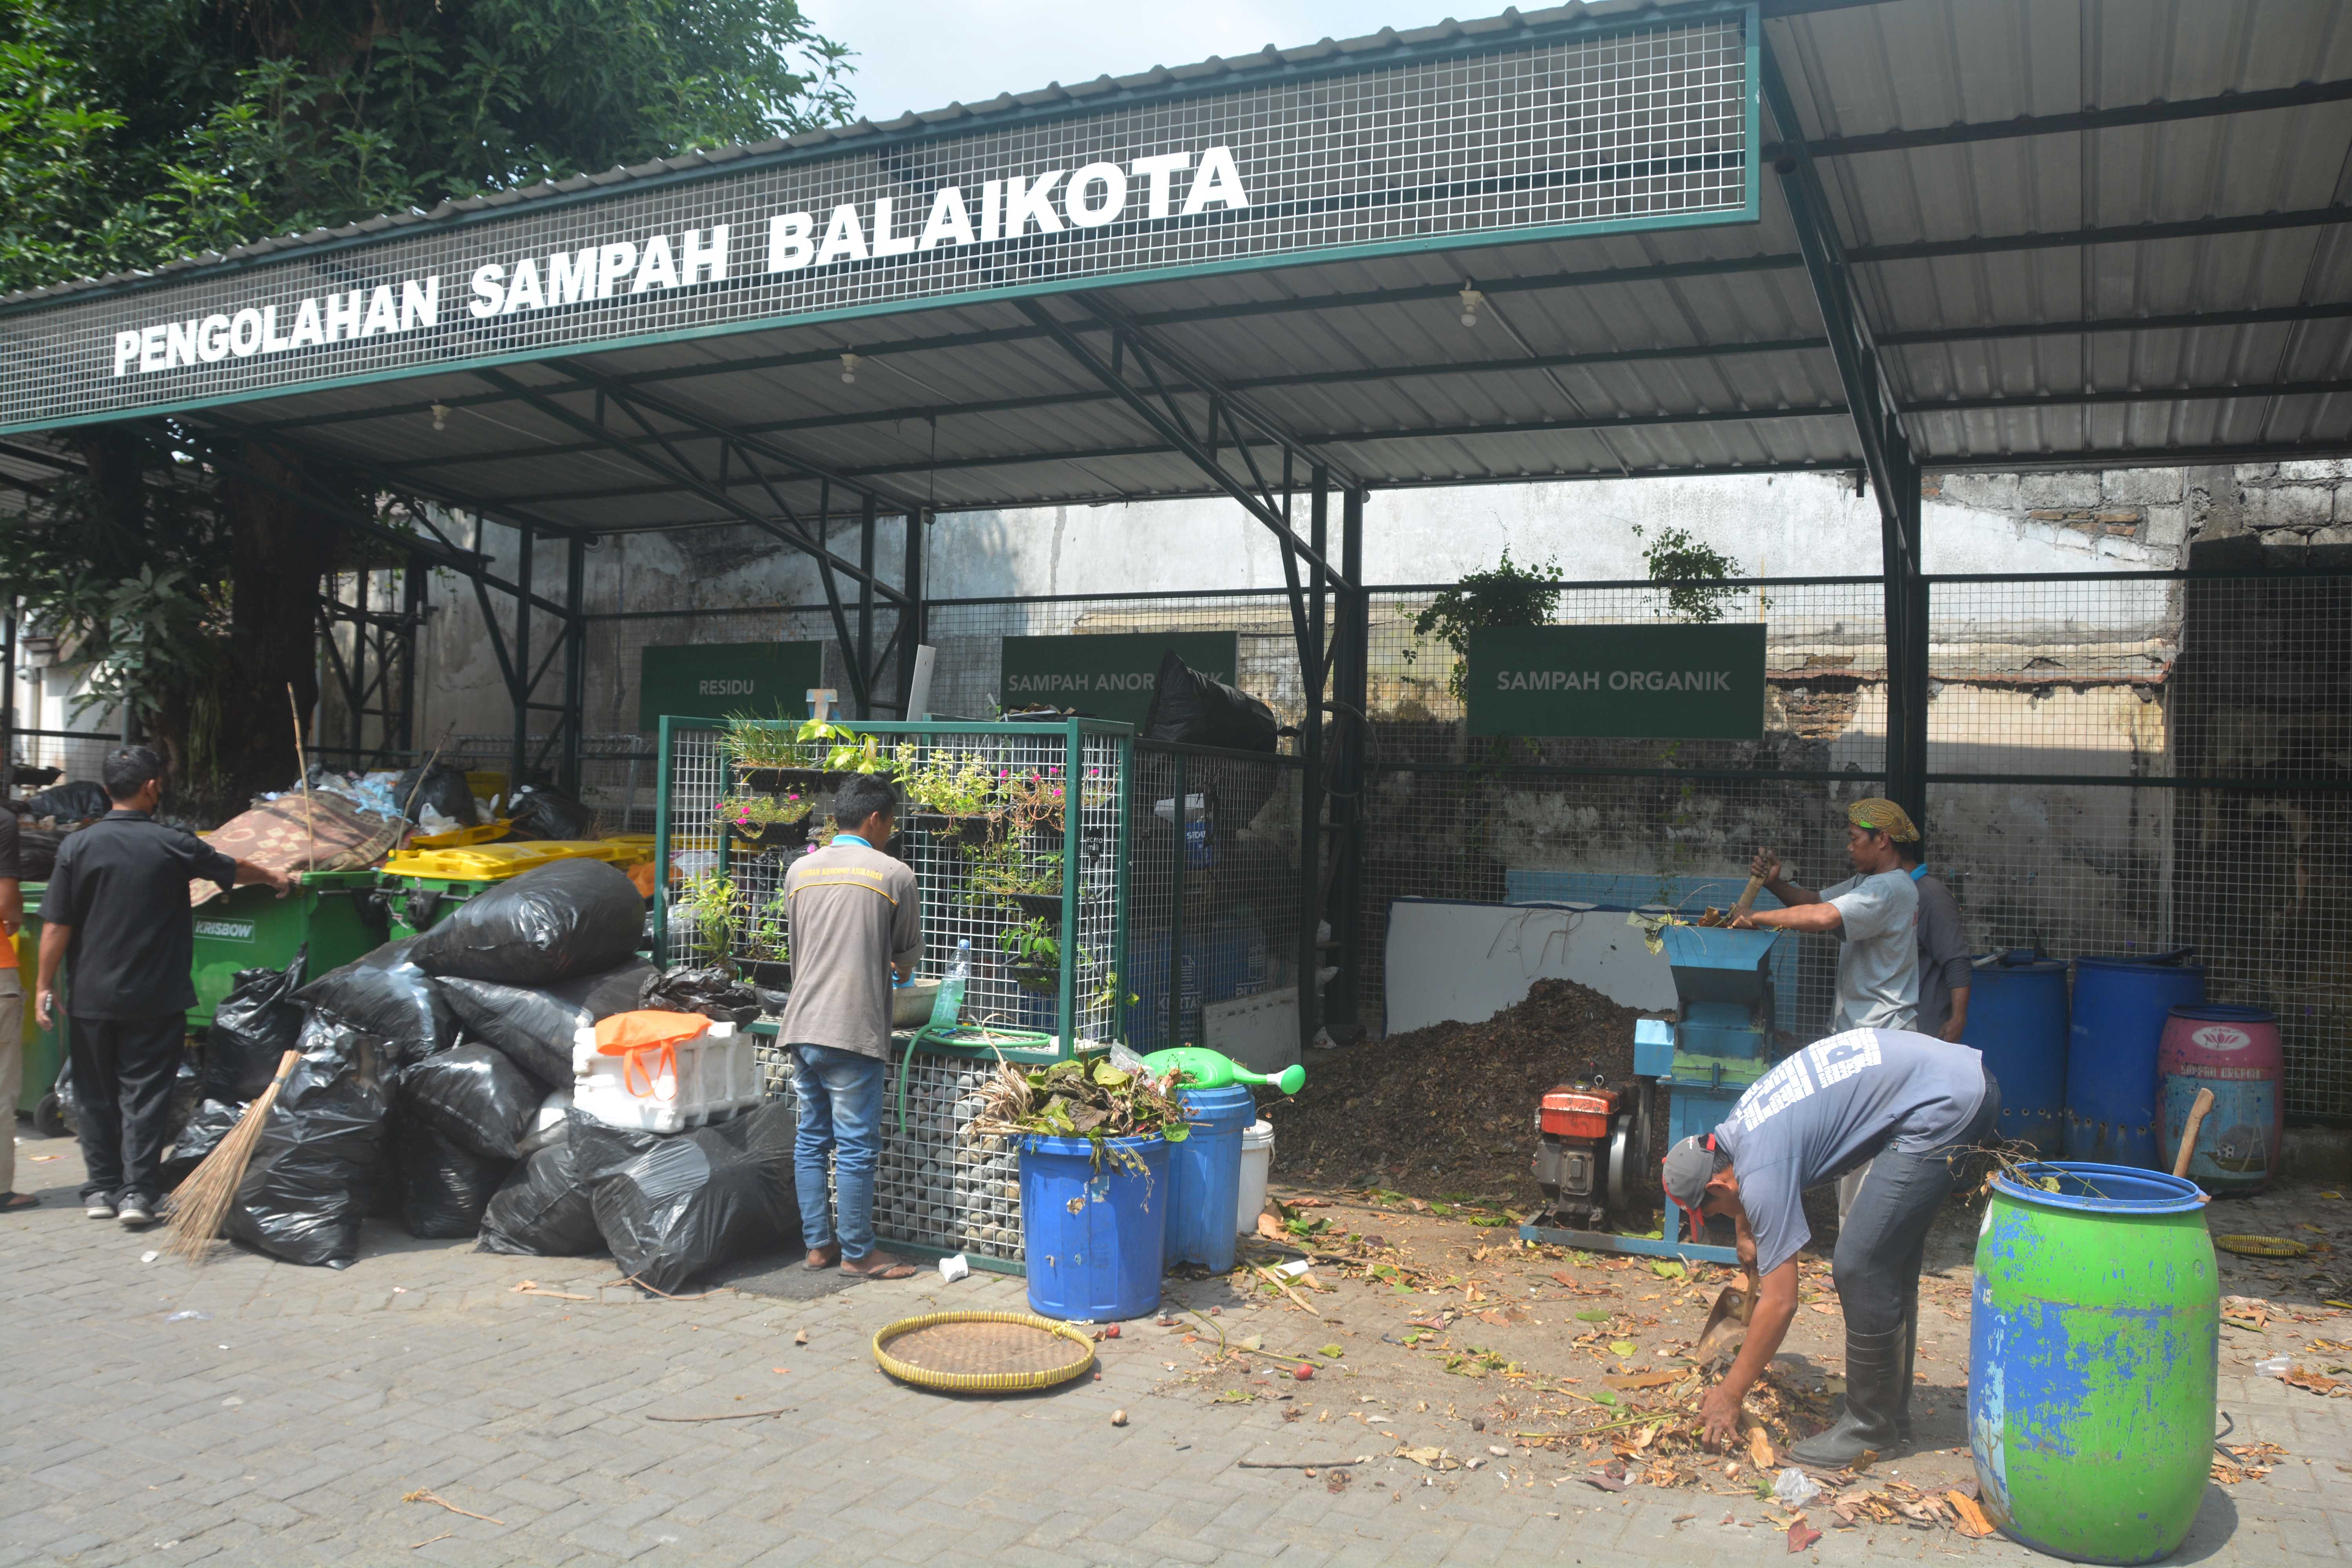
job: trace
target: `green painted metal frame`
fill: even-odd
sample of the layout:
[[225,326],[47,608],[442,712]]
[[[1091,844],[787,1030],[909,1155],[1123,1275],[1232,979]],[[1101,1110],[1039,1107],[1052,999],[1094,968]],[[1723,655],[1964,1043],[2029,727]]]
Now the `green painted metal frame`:
[[[1048,1052],[1017,1047],[1001,1051],[1005,1059],[1051,1063],[1078,1054],[1076,938],[1078,928],[1078,867],[1083,864],[1085,742],[1091,737],[1114,738],[1119,742],[1119,853],[1114,858],[1112,878],[1114,907],[1109,980],[1115,988],[1126,985],[1129,926],[1129,861],[1132,851],[1132,807],[1135,726],[1117,721],[1071,717],[1062,724],[1066,795],[1056,1047]],[[697,716],[662,715],[657,734],[653,943],[656,955],[666,960],[673,817],[671,780],[676,735],[688,730],[725,731],[730,721]],[[1034,738],[1048,727],[1026,723],[842,720],[842,729],[884,736],[1002,735],[1010,738]],[[925,1046],[928,1054],[994,1058],[1001,1052],[995,1048]],[[1115,991],[1107,1034],[1110,1041],[1124,1037],[1124,998]],[[729,862],[730,843],[721,834],[719,869],[724,871]],[[792,727],[793,721],[768,721],[777,728]]]

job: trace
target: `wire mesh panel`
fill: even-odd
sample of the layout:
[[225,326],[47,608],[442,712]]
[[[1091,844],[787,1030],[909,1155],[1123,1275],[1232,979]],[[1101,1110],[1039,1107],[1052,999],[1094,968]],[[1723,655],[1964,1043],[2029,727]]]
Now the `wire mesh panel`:
[[[1116,1037],[1124,915],[1129,740],[1123,727],[1070,723],[960,726],[887,722],[847,726],[897,780],[904,801],[894,852],[913,869],[923,905],[924,948],[919,973],[943,976],[969,942],[971,963],[962,1018],[1053,1036],[1061,1054]],[[793,740],[795,726],[740,721],[729,731],[674,721],[668,731],[667,850],[677,881],[659,914],[665,958],[673,963],[722,953],[741,966],[770,965],[780,981],[791,962],[784,880],[793,858],[831,834],[824,742],[813,751]],[[749,845],[761,824],[735,824],[749,809],[769,819],[798,814],[765,849]]]
[[1137,742],[1130,817],[1135,826],[1125,1037],[1139,1052],[1173,1045],[1210,1043],[1203,1030],[1203,1007],[1297,985],[1301,892],[1299,868],[1300,765],[1295,758]]

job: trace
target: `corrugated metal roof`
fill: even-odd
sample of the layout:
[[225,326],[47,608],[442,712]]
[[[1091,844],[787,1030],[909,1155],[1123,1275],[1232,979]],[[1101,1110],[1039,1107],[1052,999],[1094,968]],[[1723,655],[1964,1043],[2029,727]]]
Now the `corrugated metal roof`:
[[[1765,132],[1815,146],[1833,222],[1911,447],[1928,468],[2185,461],[2352,453],[2352,251],[2345,229],[2352,138],[2352,36],[2341,7],[2216,0],[2188,6],[2051,0],[1790,1],[1767,6],[1766,41],[1788,83],[1800,123]],[[1356,483],[1405,486],[1636,474],[1859,468],[1863,459],[1789,206],[1768,172],[1759,222],[1554,238],[1105,286],[1045,308],[1108,352],[1080,302],[1097,301],[1189,360]],[[268,434],[441,499],[565,527],[604,530],[692,525],[817,509],[825,484],[806,467],[940,510],[1201,494],[1213,488],[1197,465],[1082,369],[1015,300],[971,300],[858,320],[803,322],[506,366],[525,396],[467,371],[330,388],[207,411],[200,421],[227,434]],[[925,134],[946,123],[1090,108],[1119,95],[1187,94],[1436,42],[1489,39],[1563,17],[1669,15],[1620,0],[1158,71],[688,158],[374,222],[421,225],[740,162]],[[350,237],[359,228],[246,247],[227,261]],[[1459,321],[1464,287],[1485,292],[1475,328]],[[606,404],[637,398],[636,426]]]

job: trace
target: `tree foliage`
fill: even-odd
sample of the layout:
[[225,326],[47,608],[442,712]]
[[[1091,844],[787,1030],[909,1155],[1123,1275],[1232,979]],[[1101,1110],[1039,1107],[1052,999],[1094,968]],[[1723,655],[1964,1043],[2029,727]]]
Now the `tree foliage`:
[[[1652,581],[1667,585],[1664,595],[1667,611],[1684,621],[1696,624],[1711,624],[1722,619],[1726,604],[1741,591],[1723,584],[1718,580],[1736,577],[1741,573],[1738,562],[1675,526],[1660,526],[1644,545],[1644,557]],[[1645,530],[1638,524],[1632,531],[1638,540],[1645,537]]]
[[[847,50],[816,35],[793,0],[0,0],[0,293],[203,255],[246,242],[722,144],[761,141],[848,118]],[[93,662],[95,692],[126,700],[196,774],[221,773],[232,795],[282,766],[283,737],[231,728],[216,758],[206,717],[228,692],[274,712],[285,684],[315,694],[305,616],[287,626],[334,557],[331,527],[312,511],[289,517],[282,489],[229,482],[181,450],[102,431],[75,442],[86,472],[0,521],[0,580],[13,584],[34,624]],[[247,443],[244,461],[363,510],[378,504],[362,486],[280,448],[257,454]]]
[[[1440,593],[1414,620],[1414,632],[1421,637],[1434,636],[1456,653],[1449,677],[1448,690],[1458,700],[1465,698],[1466,656],[1470,632],[1476,627],[1543,626],[1549,623],[1557,606],[1563,574],[1556,560],[1527,567],[1514,563],[1506,546],[1496,567],[1464,574],[1454,587]],[[1414,650],[1407,649],[1408,663]]]

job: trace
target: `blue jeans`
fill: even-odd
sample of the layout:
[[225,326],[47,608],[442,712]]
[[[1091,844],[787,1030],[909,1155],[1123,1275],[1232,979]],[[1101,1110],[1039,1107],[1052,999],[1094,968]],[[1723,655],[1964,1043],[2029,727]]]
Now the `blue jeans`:
[[791,1047],[798,1110],[795,1143],[795,1176],[805,1247],[812,1251],[834,1245],[836,1235],[826,1188],[826,1152],[833,1152],[833,1185],[838,1209],[838,1239],[845,1260],[861,1259],[873,1250],[872,1200],[879,1145],[885,1065],[879,1058],[823,1046],[794,1044]]

